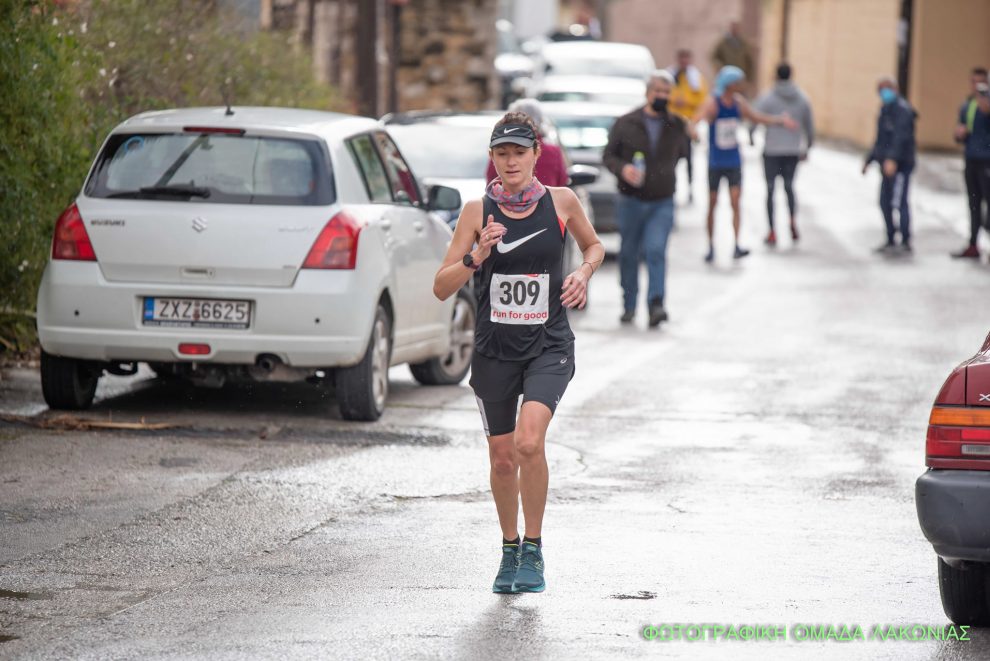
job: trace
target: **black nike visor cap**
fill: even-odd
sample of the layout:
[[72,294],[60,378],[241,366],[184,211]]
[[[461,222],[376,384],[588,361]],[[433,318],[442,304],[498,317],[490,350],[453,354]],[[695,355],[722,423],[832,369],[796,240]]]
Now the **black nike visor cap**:
[[529,148],[533,146],[536,141],[536,136],[533,131],[528,125],[522,124],[507,124],[494,129],[490,141],[490,148],[509,143],[518,145]]

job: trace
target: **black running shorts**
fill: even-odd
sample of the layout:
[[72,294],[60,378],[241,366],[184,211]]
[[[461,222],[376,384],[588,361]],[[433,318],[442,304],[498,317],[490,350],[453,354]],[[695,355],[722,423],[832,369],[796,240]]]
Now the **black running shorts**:
[[726,168],[710,167],[708,172],[709,188],[710,192],[717,192],[722,178],[725,178],[730,188],[740,186],[742,175],[740,167],[730,167]]
[[487,436],[496,436],[513,432],[515,428],[520,393],[525,401],[543,402],[553,413],[575,371],[574,348],[572,343],[564,348],[547,351],[532,359],[520,361],[508,361],[491,358],[474,352],[470,384],[475,392]]

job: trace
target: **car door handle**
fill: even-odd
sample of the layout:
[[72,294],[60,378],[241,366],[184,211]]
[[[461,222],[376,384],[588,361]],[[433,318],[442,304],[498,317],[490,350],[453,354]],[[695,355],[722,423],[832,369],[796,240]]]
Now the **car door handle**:
[[390,231],[392,224],[391,219],[384,218],[380,221],[380,225],[384,231]]

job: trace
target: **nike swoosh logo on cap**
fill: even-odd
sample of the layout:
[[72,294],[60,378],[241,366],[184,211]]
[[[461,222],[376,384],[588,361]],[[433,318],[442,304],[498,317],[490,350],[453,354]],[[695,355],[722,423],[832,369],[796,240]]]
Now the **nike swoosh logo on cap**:
[[504,133],[510,133],[514,131],[519,130],[519,127],[514,127],[516,128],[508,128],[504,129]]
[[547,231],[545,227],[544,229],[540,230],[515,241],[508,243],[501,242],[497,244],[497,249],[499,253],[507,253],[543,232]]

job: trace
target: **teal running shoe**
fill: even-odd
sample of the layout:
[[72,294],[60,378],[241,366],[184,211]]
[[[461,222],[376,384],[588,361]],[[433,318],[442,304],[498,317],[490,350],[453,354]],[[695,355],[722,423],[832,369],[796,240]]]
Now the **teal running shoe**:
[[519,567],[516,573],[512,588],[513,592],[541,592],[545,589],[544,572],[544,562],[540,546],[531,542],[523,541],[521,550]]
[[497,575],[493,585],[493,593],[512,593],[516,592],[513,585],[520,562],[520,550],[518,544],[503,544],[502,549],[502,557]]

